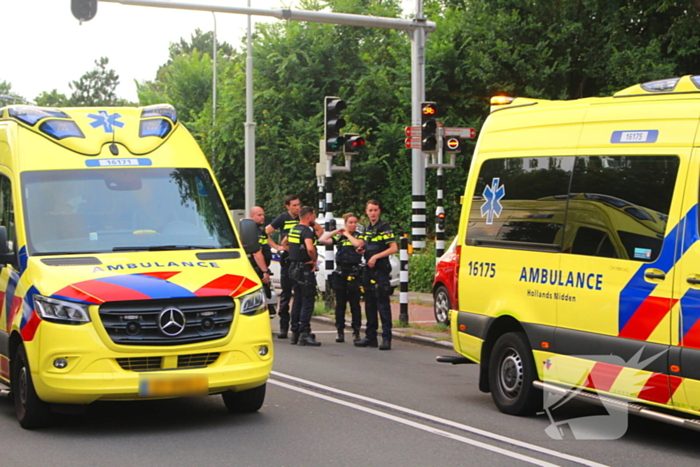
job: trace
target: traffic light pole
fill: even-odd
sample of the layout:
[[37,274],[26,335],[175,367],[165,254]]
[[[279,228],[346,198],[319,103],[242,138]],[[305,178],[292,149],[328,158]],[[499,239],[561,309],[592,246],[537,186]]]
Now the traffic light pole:
[[[425,166],[424,158],[421,148],[412,148],[412,244],[415,251],[425,248],[426,226]],[[420,127],[422,118],[422,103],[425,99],[425,52],[426,32],[426,28],[418,28],[409,32],[412,45],[411,63],[412,73],[412,127]],[[418,22],[424,22],[422,0],[416,0],[415,7],[415,17]]]

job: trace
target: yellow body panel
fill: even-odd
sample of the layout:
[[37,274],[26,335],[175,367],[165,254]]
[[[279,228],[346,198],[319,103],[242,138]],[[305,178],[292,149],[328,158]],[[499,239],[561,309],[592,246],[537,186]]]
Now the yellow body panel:
[[[700,236],[698,226],[698,194],[700,190],[700,155],[694,148],[699,145],[700,90],[696,78],[682,77],[673,91],[656,93],[639,84],[608,98],[592,98],[573,101],[547,101],[515,98],[510,105],[499,105],[483,125],[466,184],[459,227],[460,253],[458,292],[460,309],[450,313],[455,350],[478,362],[504,332],[522,331],[530,341],[539,377],[562,385],[614,395],[624,399],[700,415],[700,267]],[[632,193],[640,199],[657,199],[646,206],[608,193]],[[514,193],[533,193],[529,199]],[[541,195],[551,184],[553,192]]]
[[[260,299],[260,281],[250,265],[209,164],[192,136],[177,120],[171,107],[43,109],[25,106],[11,106],[0,110],[0,225],[6,229],[17,260],[0,268],[0,382],[11,383],[10,361],[20,345],[25,348],[37,395],[46,402],[83,404],[102,399],[134,399],[245,390],[265,384],[272,369],[273,357],[270,322],[264,298]],[[113,190],[114,200],[93,196],[66,182],[59,191],[30,177],[53,178],[61,181],[68,174],[79,174],[75,180],[105,180],[100,189]],[[52,313],[67,303],[86,310],[89,318],[80,322],[46,316],[35,300],[60,304],[46,313]],[[173,205],[205,217],[192,216],[192,223],[167,217]],[[180,239],[195,235],[193,228],[209,245],[168,244],[165,238]],[[111,247],[112,235],[132,239],[135,247]],[[146,179],[164,174],[163,190],[156,190]],[[102,221],[101,227],[82,225],[87,219]],[[150,207],[143,219],[138,219],[141,205]],[[132,205],[119,205],[120,196],[128,196]],[[220,238],[230,239],[230,246],[217,247]],[[151,226],[162,216],[162,229]],[[178,199],[166,199],[172,193],[179,193]],[[195,174],[190,181],[181,174]],[[116,228],[121,221],[128,229]],[[71,252],[70,244],[81,247]],[[83,206],[92,210],[82,214]]]

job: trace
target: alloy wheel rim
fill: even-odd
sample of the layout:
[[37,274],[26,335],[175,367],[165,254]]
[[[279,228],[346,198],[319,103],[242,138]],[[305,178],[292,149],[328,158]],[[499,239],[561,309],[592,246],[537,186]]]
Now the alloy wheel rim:
[[447,317],[448,309],[447,301],[447,297],[445,293],[441,291],[437,295],[435,301],[435,307],[436,313],[440,321],[445,321]]

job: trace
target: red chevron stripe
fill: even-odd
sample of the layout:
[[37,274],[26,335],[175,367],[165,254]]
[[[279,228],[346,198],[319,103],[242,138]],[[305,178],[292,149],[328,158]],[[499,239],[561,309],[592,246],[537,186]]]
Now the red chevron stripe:
[[691,328],[686,335],[682,337],[682,342],[680,345],[684,347],[689,347],[693,348],[700,349],[700,320],[698,320]]
[[140,300],[150,299],[151,297],[135,290],[106,282],[93,280],[90,280],[71,285],[73,288],[89,296],[93,297],[92,302],[96,298],[102,302],[113,301]]
[[200,297],[213,296],[231,296],[236,297],[244,293],[257,285],[255,282],[243,276],[226,274],[206,284],[194,292],[196,296]]
[[10,376],[9,371],[9,360],[7,357],[0,355],[0,377],[2,377],[8,380],[9,380]]
[[620,332],[619,337],[641,340],[647,340],[651,334],[668,313],[678,300],[669,298],[649,296],[645,300],[639,307]]
[[643,400],[664,404],[668,404],[670,402],[671,398],[684,379],[683,378],[655,373],[651,376],[637,397]]
[[624,367],[600,362],[596,362],[591,370],[584,384],[584,387],[604,391],[609,391],[618,376]]
[[24,341],[32,341],[40,324],[42,321],[39,317],[35,310],[32,310],[32,314],[30,318],[25,325],[21,328],[20,333]]

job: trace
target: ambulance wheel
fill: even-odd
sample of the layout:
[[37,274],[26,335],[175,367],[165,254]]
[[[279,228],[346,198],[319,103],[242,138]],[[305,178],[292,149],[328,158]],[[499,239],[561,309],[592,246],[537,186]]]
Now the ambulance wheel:
[[511,332],[503,335],[497,340],[492,350],[489,365],[489,381],[492,397],[499,410],[504,413],[514,415],[527,415],[532,414],[541,409],[543,400],[542,391],[533,386],[533,381],[537,379],[537,374],[532,352],[525,335],[521,332]]
[[33,383],[27,356],[24,347],[20,346],[12,362],[11,388],[14,396],[14,402],[16,415],[21,426],[26,429],[34,429],[47,426],[51,420],[51,414],[50,405],[40,399],[36,393]]
[[451,304],[449,294],[447,290],[444,286],[439,286],[434,293],[434,311],[436,322],[448,325],[450,324],[449,317],[449,311],[451,308]]
[[224,402],[230,413],[250,413],[257,412],[262,406],[264,402],[266,390],[266,384],[249,390],[239,392],[227,391],[222,394]]

